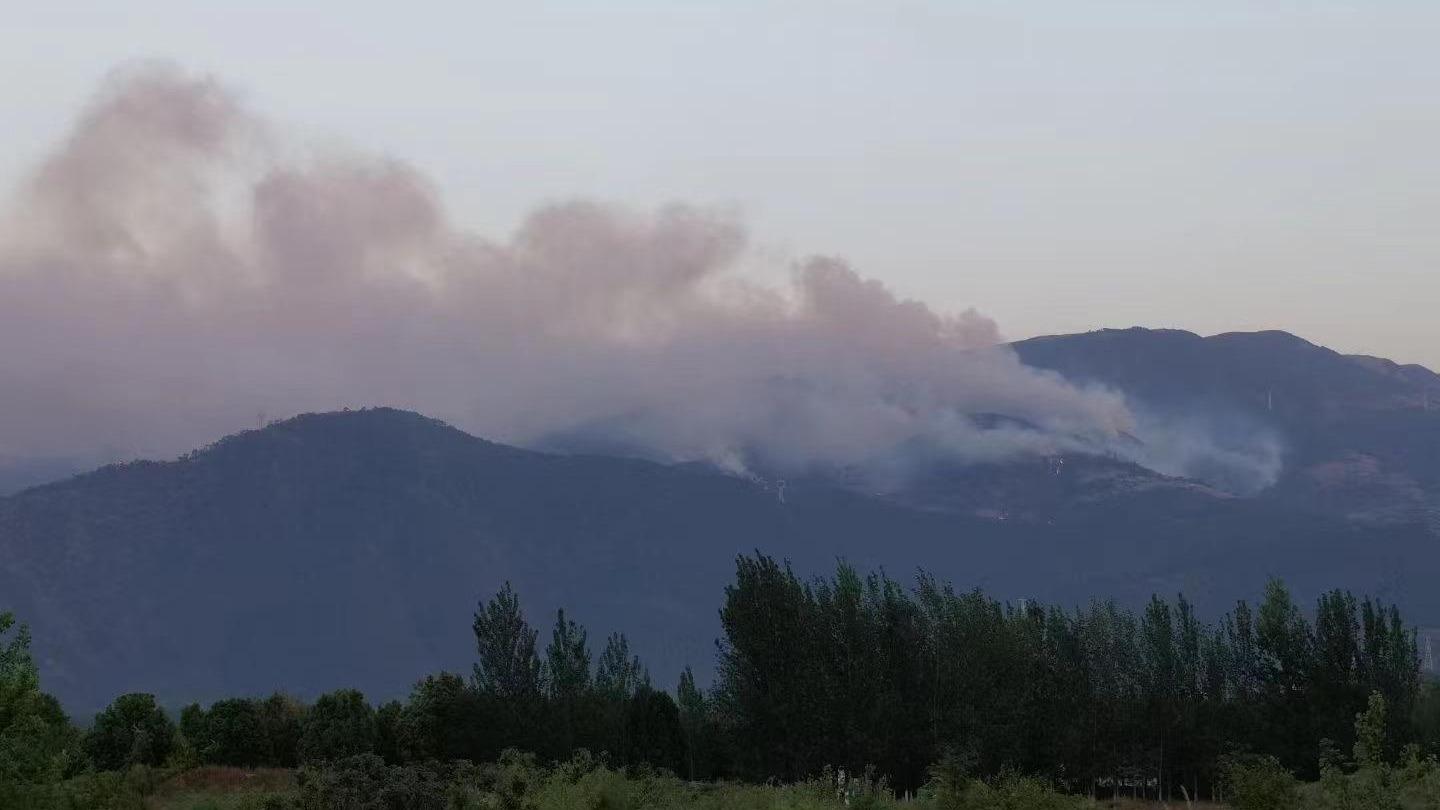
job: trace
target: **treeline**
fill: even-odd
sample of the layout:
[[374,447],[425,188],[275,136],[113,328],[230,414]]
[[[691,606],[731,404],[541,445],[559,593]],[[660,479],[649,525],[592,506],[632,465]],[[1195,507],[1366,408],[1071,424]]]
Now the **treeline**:
[[1271,755],[1301,776],[1317,776],[1322,745],[1351,749],[1355,719],[1376,692],[1390,708],[1383,742],[1392,753],[1427,734],[1414,723],[1422,691],[1416,638],[1395,609],[1336,590],[1319,598],[1312,621],[1279,582],[1271,582],[1258,605],[1241,602],[1217,623],[1203,622],[1183,595],[1172,602],[1156,597],[1138,614],[1104,601],[1074,611],[1034,604],[1005,605],[977,591],[960,592],[924,574],[910,589],[881,574],[862,575],[843,563],[831,578],[804,581],[773,558],[741,558],[721,612],[724,633],[708,721],[725,744],[721,768],[750,779],[803,777],[828,764],[855,768],[873,764],[902,788],[923,784],[929,765],[949,755],[983,775],[1007,769],[1051,775],[1079,793],[1139,783],[1160,794],[1212,794],[1225,757],[1245,752]]
[[513,592],[508,585],[474,616],[478,661],[469,680],[451,672],[429,676],[417,683],[406,702],[392,701],[373,708],[357,690],[342,690],[322,696],[311,707],[279,694],[264,700],[234,699],[186,707],[180,714],[180,738],[198,764],[288,767],[374,753],[391,764],[451,760],[492,761],[509,748],[534,752],[547,762],[567,759],[579,749],[605,753],[611,765],[622,767],[643,764],[680,773],[686,750],[675,699],[651,686],[649,676],[622,634],[611,635],[593,667],[586,632],[561,612],[543,654]]
[[292,767],[371,755],[393,767],[449,761],[493,762],[508,748],[534,752],[542,762],[563,762],[586,750],[617,768],[662,769],[690,780],[799,781],[830,768],[881,774],[892,788],[907,793],[931,781],[938,762],[954,780],[1019,773],[1042,775],[1077,793],[1143,792],[1152,795],[1213,795],[1236,757],[1267,756],[1303,777],[1316,777],[1327,753],[1354,749],[1356,717],[1377,699],[1388,709],[1364,748],[1379,759],[1438,752],[1440,700],[1421,682],[1416,637],[1395,609],[1336,590],[1321,597],[1311,615],[1274,581],[1255,606],[1242,602],[1217,622],[1202,622],[1189,601],[1154,599],[1139,613],[1102,601],[1077,610],[1004,602],[921,575],[913,587],[841,564],[833,576],[805,581],[776,559],[739,557],[735,581],[725,589],[714,685],[703,691],[687,667],[673,693],[656,688],[623,635],[611,634],[593,659],[589,633],[561,610],[542,640],[509,585],[479,606],[473,618],[477,662],[468,677],[446,672],[421,679],[406,700],[373,706],[356,690],[333,691],[308,705],[281,694],[184,707],[174,723],[150,695],[122,695],[82,733],[40,689],[25,632],[0,615],[0,700],[0,785],[60,779],[84,772],[201,764]]
[[[0,638],[12,636],[0,650],[0,784],[54,781],[89,770],[116,771],[135,766],[231,765],[249,767],[293,767],[376,754],[389,764],[451,760],[495,761],[506,748],[533,752],[547,761],[567,760],[580,749],[598,753],[612,767],[646,766],[684,773],[687,747],[675,698],[651,685],[649,674],[623,634],[612,634],[593,663],[586,631],[560,611],[547,646],[542,650],[509,584],[474,615],[477,661],[469,679],[450,672],[427,676],[416,684],[407,700],[372,706],[358,690],[344,689],[322,695],[311,706],[279,692],[266,699],[234,698],[183,707],[175,723],[150,694],[124,694],[98,715],[88,730],[75,729],[55,699],[39,690],[38,671],[29,653],[29,633],[8,614],[0,614]],[[680,695],[697,707],[704,702],[687,670]]]

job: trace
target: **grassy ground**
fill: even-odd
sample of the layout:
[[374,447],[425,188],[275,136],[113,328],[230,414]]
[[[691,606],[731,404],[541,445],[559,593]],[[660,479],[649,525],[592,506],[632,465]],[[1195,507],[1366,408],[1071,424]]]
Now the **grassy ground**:
[[147,810],[249,810],[261,807],[265,798],[272,796],[290,796],[296,792],[295,772],[282,769],[265,769],[253,770],[212,766],[198,768],[184,772],[164,782],[146,801]]
[[[165,780],[145,802],[146,810],[264,810],[265,799],[272,797],[294,797],[297,791],[295,772],[281,769],[263,769],[255,770],[221,767],[200,767]],[[696,808],[705,805],[760,809],[768,806],[786,810],[798,804],[781,797],[775,788],[731,786],[719,788],[717,792],[731,794],[717,803],[713,794],[706,797],[713,801],[695,801]],[[1182,800],[1165,803],[1125,798],[1081,805],[1109,810],[1158,810],[1162,808],[1186,808],[1190,810],[1226,810],[1225,806],[1206,802],[1186,803]]]
[[1102,799],[1084,806],[1101,810],[1230,810],[1228,805],[1204,801],[1196,801],[1188,804],[1184,799],[1178,798],[1165,802],[1128,798],[1115,798],[1113,799]]

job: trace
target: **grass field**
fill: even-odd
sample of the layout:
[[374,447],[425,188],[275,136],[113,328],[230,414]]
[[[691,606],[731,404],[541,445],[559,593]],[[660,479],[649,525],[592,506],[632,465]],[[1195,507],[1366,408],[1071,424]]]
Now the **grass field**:
[[202,767],[181,773],[165,781],[146,801],[146,807],[155,810],[246,810],[263,807],[265,799],[272,797],[289,798],[297,794],[296,772],[283,769],[262,769],[252,770],[223,767]]
[[[677,810],[694,807],[706,810],[823,810],[826,806],[847,807],[843,800],[827,801],[801,786],[777,787],[729,785],[695,787],[677,792],[643,787],[636,781],[615,775],[624,786],[639,788],[634,791],[616,790],[613,783],[596,790],[555,791],[554,786],[539,789],[528,801],[512,802],[497,796],[473,806],[499,808],[516,807],[531,810],[635,810],[644,806]],[[146,810],[266,810],[270,807],[294,808],[300,795],[296,772],[283,769],[248,769],[221,767],[201,767],[165,779],[145,801]],[[1092,802],[1075,799],[1072,806],[1102,810],[1155,810],[1168,807],[1201,810],[1227,810],[1226,806],[1207,802],[1188,803],[1178,800],[1167,804],[1128,798]],[[922,801],[855,801],[849,804],[878,810],[886,806],[924,805]],[[994,806],[1024,810],[1024,806],[1004,803]]]

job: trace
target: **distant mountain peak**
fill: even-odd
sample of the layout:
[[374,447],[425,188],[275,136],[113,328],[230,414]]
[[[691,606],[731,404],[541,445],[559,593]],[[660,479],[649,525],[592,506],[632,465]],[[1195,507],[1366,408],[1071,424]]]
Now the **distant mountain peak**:
[[182,459],[192,459],[268,442],[320,441],[340,439],[355,439],[363,443],[392,443],[399,438],[410,444],[423,437],[430,442],[462,442],[497,448],[501,446],[469,434],[441,420],[412,411],[385,406],[377,406],[325,412],[307,412],[225,436],[214,443],[187,453]]

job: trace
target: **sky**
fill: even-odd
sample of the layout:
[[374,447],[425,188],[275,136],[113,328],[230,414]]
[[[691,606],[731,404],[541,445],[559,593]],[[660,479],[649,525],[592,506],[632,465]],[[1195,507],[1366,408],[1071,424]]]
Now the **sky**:
[[56,147],[107,72],[132,60],[159,58],[219,79],[294,138],[402,158],[436,183],[453,220],[482,233],[507,234],[540,204],[580,197],[649,209],[675,200],[726,207],[743,219],[750,234],[746,260],[758,273],[777,272],[813,253],[842,257],[864,274],[944,312],[976,306],[1008,337],[1138,325],[1218,332],[1279,327],[1343,351],[1371,353],[1440,368],[1440,227],[1440,103],[1440,3],[1402,0],[1267,2],[774,2],[278,3],[127,2],[8,3],[0,30],[1,184],[14,186]]

